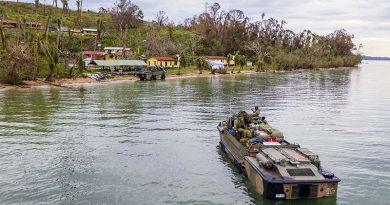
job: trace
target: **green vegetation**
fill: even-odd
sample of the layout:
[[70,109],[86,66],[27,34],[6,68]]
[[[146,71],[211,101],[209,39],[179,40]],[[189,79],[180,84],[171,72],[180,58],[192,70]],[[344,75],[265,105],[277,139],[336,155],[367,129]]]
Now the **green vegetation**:
[[[175,57],[179,55],[182,68],[178,69],[171,69],[168,73],[177,74],[202,72],[207,65],[205,55],[216,55],[227,56],[229,62],[235,60],[236,66],[226,68],[232,72],[240,72],[245,68],[247,61],[252,62],[257,71],[306,69],[348,66],[354,66],[360,63],[361,57],[352,53],[357,49],[352,41],[353,35],[344,30],[338,30],[328,35],[322,36],[308,30],[296,33],[285,28],[286,22],[277,20],[273,18],[266,19],[264,13],[261,20],[253,22],[240,10],[235,9],[224,11],[218,3],[209,4],[205,12],[191,18],[186,19],[184,23],[176,25],[169,20],[164,11],[156,11],[158,17],[152,22],[143,21],[142,9],[128,0],[120,0],[110,8],[100,8],[98,12],[82,10],[82,0],[77,0],[77,10],[68,9],[68,0],[61,0],[60,8],[56,7],[57,1],[53,0],[51,5],[45,5],[40,3],[0,2],[0,19],[18,21],[22,28],[6,28],[0,27],[1,41],[0,57],[2,61],[9,59],[11,54],[23,51],[29,53],[13,64],[1,63],[0,68],[0,79],[8,83],[18,83],[23,80],[30,79],[45,78],[48,82],[57,78],[70,77],[85,72],[80,53],[85,50],[97,50],[107,46],[120,46],[133,48],[137,58],[142,55],[147,56],[170,56]],[[97,36],[85,36],[72,32],[58,32],[62,26],[70,29],[97,28],[98,32]],[[25,22],[40,22],[43,29],[37,29],[25,26]],[[52,28],[53,32],[47,32]]]

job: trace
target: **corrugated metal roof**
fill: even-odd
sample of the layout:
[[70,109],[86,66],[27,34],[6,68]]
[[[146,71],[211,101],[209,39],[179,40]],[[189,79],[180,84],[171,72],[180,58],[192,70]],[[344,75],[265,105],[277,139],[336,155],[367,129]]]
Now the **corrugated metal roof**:
[[222,56],[206,56],[207,59],[226,59],[226,57]]
[[89,65],[96,65],[101,67],[105,67],[122,66],[145,66],[147,65],[144,61],[140,60],[94,60],[89,63]]
[[84,28],[81,30],[85,31],[96,32],[98,32],[98,30],[93,28]]
[[160,56],[156,56],[158,57],[151,57],[157,60],[158,61],[174,61],[176,60],[170,57]]
[[105,47],[104,50],[130,50],[130,48],[120,47]]

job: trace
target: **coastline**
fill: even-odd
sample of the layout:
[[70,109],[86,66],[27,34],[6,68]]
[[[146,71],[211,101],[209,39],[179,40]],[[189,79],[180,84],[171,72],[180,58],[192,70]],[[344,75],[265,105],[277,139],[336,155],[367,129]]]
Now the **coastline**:
[[[23,84],[17,85],[12,85],[8,84],[0,83],[0,91],[15,90],[20,90],[36,88],[46,88],[55,87],[72,88],[76,88],[83,85],[92,84],[104,84],[109,83],[132,82],[140,80],[136,77],[131,75],[124,75],[122,76],[114,76],[100,81],[96,81],[95,79],[84,77],[67,78],[57,79],[52,82],[47,82],[41,79],[34,81],[23,81]],[[218,76],[246,75],[260,74],[277,73],[297,72],[314,71],[332,70],[351,69],[356,67],[348,67],[326,68],[317,68],[309,70],[305,69],[301,69],[280,71],[275,70],[263,72],[256,72],[255,69],[251,70],[242,70],[240,74],[236,72],[232,74],[229,72],[226,74],[212,74],[208,72],[205,72],[201,74],[195,73],[187,73],[179,75],[172,74],[167,76],[167,80],[171,79],[192,78]]]

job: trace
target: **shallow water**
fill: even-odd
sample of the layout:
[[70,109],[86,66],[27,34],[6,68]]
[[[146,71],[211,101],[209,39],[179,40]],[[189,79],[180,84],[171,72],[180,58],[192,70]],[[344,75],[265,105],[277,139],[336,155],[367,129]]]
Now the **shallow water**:
[[[363,62],[359,68],[339,70],[232,76],[180,79],[151,82],[134,82],[110,84],[84,85],[85,91],[52,88],[48,89],[12,90],[0,92],[0,204],[195,204],[374,204],[388,204],[390,200],[390,95],[390,62],[372,62]],[[240,175],[229,159],[217,147],[219,140],[216,124],[230,113],[259,104],[271,125],[282,130],[290,141],[299,143],[320,155],[323,165],[335,172],[341,180],[337,199],[285,201],[268,201],[257,195],[248,181]]]

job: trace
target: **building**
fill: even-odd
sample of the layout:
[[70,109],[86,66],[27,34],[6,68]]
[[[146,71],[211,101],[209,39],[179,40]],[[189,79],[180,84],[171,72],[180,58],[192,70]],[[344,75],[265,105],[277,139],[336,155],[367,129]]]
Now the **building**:
[[174,67],[179,67],[179,62],[177,62],[174,58],[168,57],[163,57],[159,56],[161,57],[152,57],[147,60],[147,64],[149,67],[154,66],[159,66],[171,68]]
[[60,30],[60,32],[69,32],[69,28],[67,27],[61,27]]
[[234,58],[230,60],[229,64],[227,61],[227,57],[223,56],[206,56],[207,60],[210,61],[219,61],[223,63],[225,65],[233,65],[235,64],[234,59]]
[[[0,24],[5,28],[21,28],[22,25],[18,21],[10,20],[0,20]],[[29,22],[25,22],[25,27],[33,28],[37,29],[41,29],[42,28],[42,24],[38,22],[37,22],[27,21]]]
[[140,60],[108,60],[110,61],[104,60],[93,60],[86,65],[91,66],[92,66],[103,69],[117,70],[121,69],[123,70],[134,71],[141,68],[146,66],[146,64],[144,61]]
[[98,32],[98,31],[97,29],[89,28],[83,28],[82,31],[83,35],[86,36],[97,36]]
[[28,22],[26,22],[26,27],[29,27],[37,29],[42,29],[42,24],[38,22],[34,22],[30,21]]
[[112,59],[123,58],[127,58],[129,56],[134,56],[136,55],[134,51],[133,52],[130,48],[122,47],[105,47],[104,50],[109,56],[109,58],[107,58],[107,60]]
[[0,20],[0,24],[5,28],[19,28],[19,23],[17,21],[9,20]]
[[122,47],[106,47],[104,48],[105,52],[110,53],[114,53],[126,51],[124,52],[129,51],[131,50],[130,48]]
[[103,57],[106,53],[102,51],[83,51],[82,54],[82,58],[85,59],[95,60],[102,59]]
[[82,30],[80,29],[71,29],[70,32],[72,32],[74,34],[82,35]]

